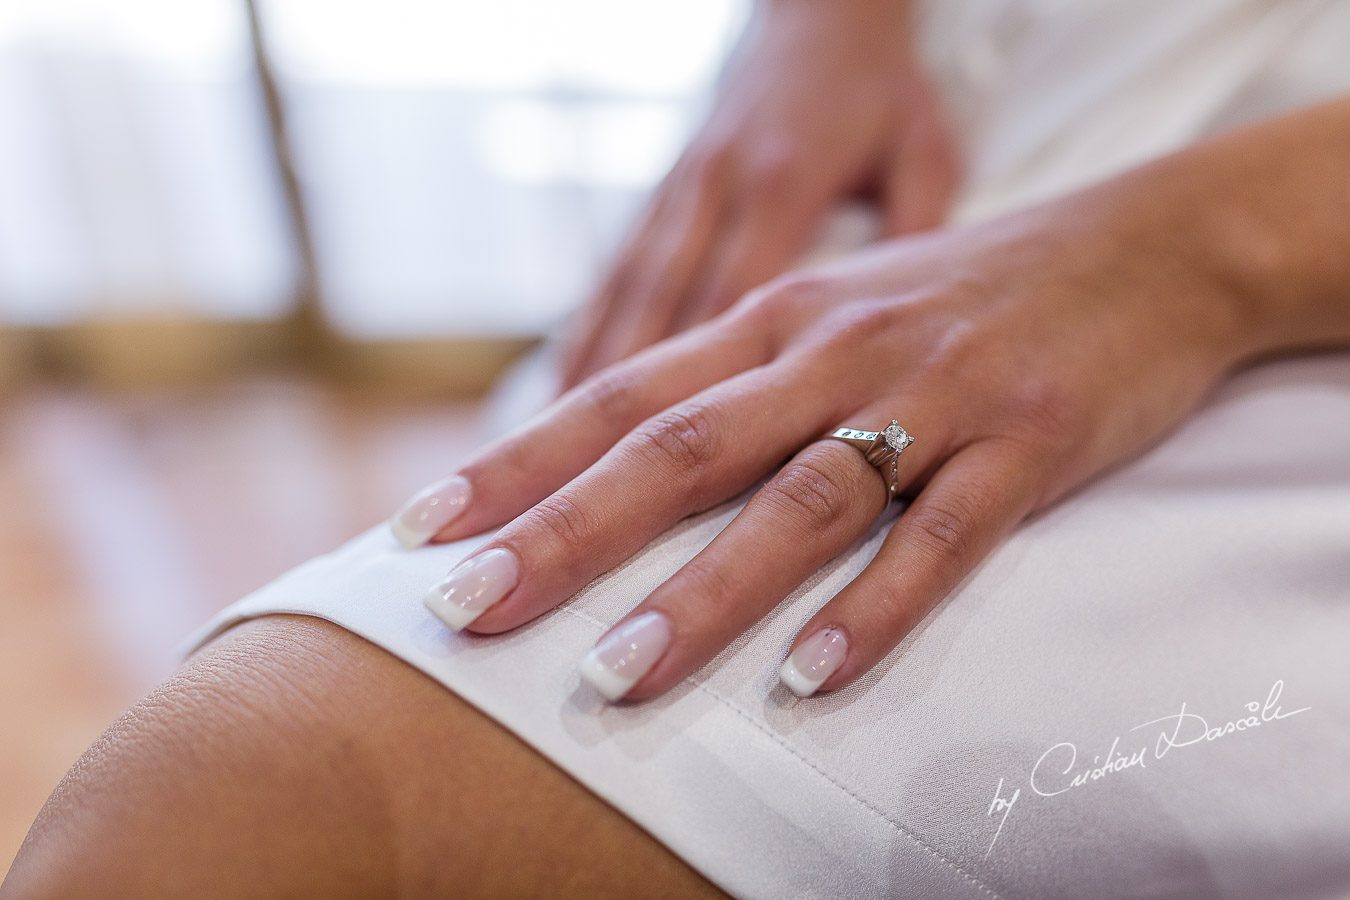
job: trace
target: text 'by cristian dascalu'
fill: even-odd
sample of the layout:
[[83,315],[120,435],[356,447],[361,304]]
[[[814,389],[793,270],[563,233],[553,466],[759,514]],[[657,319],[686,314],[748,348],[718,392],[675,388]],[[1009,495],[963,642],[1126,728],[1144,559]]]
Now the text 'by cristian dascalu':
[[[1162,760],[1171,752],[1252,731],[1310,710],[1306,707],[1287,711],[1280,706],[1284,683],[1279,679],[1271,687],[1264,701],[1252,701],[1245,704],[1246,715],[1213,725],[1204,716],[1192,711],[1184,701],[1178,712],[1142,723],[1129,729],[1129,733],[1145,731],[1137,740],[1129,740],[1122,750],[1122,736],[1115,737],[1106,753],[1093,756],[1090,762],[1080,755],[1078,747],[1071,742],[1061,742],[1047,749],[1032,768],[1026,787],[1035,795],[1048,798],[1068,793],[1129,769],[1146,769],[1149,763]],[[1014,807],[1022,796],[1022,787],[1005,794],[1004,779],[1000,778],[986,816],[999,822],[985,856],[992,851]]]

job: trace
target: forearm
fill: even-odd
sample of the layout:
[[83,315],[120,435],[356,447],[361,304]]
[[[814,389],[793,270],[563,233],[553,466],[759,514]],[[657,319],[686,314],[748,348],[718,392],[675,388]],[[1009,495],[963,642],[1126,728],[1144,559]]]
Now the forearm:
[[1184,150],[1087,193],[1083,200],[1105,201],[1131,250],[1143,250],[1141,258],[1179,263],[1213,287],[1213,298],[1229,305],[1233,364],[1255,356],[1297,349],[1350,344],[1350,97],[1251,127]]
[[807,0],[759,0],[755,7],[755,20],[763,25],[778,23],[811,23],[811,27],[821,27],[820,23],[828,22],[827,27],[847,32],[859,39],[887,46],[890,50],[908,57],[913,47],[913,33],[912,0]]
[[818,0],[758,0],[757,9],[762,11],[789,10],[795,9],[836,13],[860,20],[885,21],[908,23],[912,7],[912,0],[829,0],[825,2]]

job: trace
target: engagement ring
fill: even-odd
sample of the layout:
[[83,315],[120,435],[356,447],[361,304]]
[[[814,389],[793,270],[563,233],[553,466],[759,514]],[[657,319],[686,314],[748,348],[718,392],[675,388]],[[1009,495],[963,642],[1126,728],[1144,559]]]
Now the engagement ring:
[[890,498],[894,497],[898,490],[898,460],[901,454],[915,439],[910,435],[893,419],[886,428],[878,432],[847,428],[839,428],[827,437],[840,440],[860,450],[869,464],[877,469],[886,483]]

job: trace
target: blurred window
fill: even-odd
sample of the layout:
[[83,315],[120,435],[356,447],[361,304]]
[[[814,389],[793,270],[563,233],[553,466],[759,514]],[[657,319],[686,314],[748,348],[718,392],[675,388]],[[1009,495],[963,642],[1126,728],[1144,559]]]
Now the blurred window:
[[[697,118],[717,69],[746,11],[747,0],[258,0],[260,19],[283,103],[327,316],[343,335],[357,339],[539,334],[581,298],[641,197],[667,169]],[[300,279],[299,255],[258,84],[244,0],[10,0],[0,3],[0,325],[37,326],[166,313],[211,319],[275,319],[289,314]]]
[[238,319],[273,319],[287,312],[295,292],[297,268],[290,227],[276,176],[275,158],[256,82],[244,7],[235,0],[9,0],[0,4],[0,325],[61,325],[85,319],[159,314]]
[[441,333],[534,334],[544,330],[582,296],[640,197],[667,169],[701,110],[701,103],[746,9],[742,0],[369,0],[261,0],[270,50],[285,103],[329,317],[348,337],[430,337]]

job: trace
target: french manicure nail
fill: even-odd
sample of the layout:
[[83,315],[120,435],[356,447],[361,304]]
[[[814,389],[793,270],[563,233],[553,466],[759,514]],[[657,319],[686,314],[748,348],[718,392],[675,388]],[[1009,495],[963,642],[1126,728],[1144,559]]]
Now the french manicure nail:
[[659,612],[648,611],[624,623],[604,636],[579,664],[580,675],[607,699],[613,701],[620,699],[650,670],[663,654],[671,642],[672,630],[668,619]]
[[429,485],[406,502],[390,520],[390,528],[397,540],[406,548],[413,549],[424,545],[437,533],[462,514],[470,499],[471,491],[469,482],[462,476],[454,475]]
[[427,608],[454,631],[461,631],[514,588],[519,579],[519,564],[513,552],[503,548],[494,548],[465,560],[449,572],[445,578],[431,589],[423,600]]
[[799,697],[810,697],[837,670],[844,660],[848,647],[847,640],[843,632],[836,628],[827,628],[819,631],[801,643],[784,662],[779,673],[781,681]]

